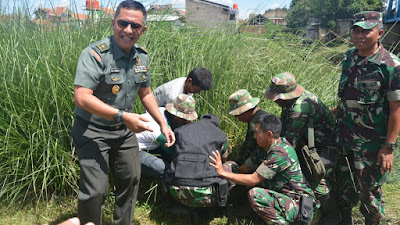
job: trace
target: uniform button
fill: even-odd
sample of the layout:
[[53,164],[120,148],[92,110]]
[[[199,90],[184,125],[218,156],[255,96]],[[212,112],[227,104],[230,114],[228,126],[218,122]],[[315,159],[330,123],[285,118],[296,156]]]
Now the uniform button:
[[130,81],[127,82],[130,83]]

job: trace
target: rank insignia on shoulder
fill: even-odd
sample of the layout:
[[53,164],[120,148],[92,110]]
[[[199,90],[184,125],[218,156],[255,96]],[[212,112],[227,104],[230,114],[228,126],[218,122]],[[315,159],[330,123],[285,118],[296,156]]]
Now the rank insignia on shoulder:
[[147,68],[144,66],[136,66],[136,68],[134,70],[135,73],[147,72]]
[[102,43],[95,46],[101,51],[99,52],[103,52],[109,49],[109,45],[106,44],[106,43]]
[[114,85],[112,88],[112,92],[114,95],[120,92],[120,87],[118,85]]
[[102,61],[101,57],[96,51],[92,50],[89,51],[89,52],[92,56],[96,58],[96,60],[100,63]]
[[138,49],[140,49],[147,54],[147,52],[148,52],[146,48],[142,46],[139,46],[136,42],[135,47]]

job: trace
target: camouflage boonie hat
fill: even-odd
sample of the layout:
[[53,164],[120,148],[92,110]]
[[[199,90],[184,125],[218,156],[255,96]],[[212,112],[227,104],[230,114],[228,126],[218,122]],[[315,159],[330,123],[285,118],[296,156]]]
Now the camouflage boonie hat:
[[253,108],[259,103],[260,99],[256,97],[252,97],[248,91],[244,89],[241,89],[230,95],[229,100],[230,107],[228,111],[228,114],[236,116],[241,114]]
[[357,26],[358,26],[364,29],[371,29],[373,28],[380,23],[381,25],[383,21],[383,15],[381,12],[373,11],[364,11],[359,13],[358,13],[353,16],[353,21],[354,23],[352,27]]
[[268,90],[264,93],[266,97],[273,101],[275,101],[279,99],[286,100],[293,99],[298,97],[303,93],[305,89],[300,85],[297,84],[296,80],[294,75],[288,72],[285,72],[272,77],[270,86],[269,86]]
[[198,116],[196,112],[195,111],[195,100],[190,96],[185,94],[181,94],[175,99],[174,99],[173,103],[170,103],[166,104],[166,110],[173,115],[177,116],[177,117],[185,119],[190,121],[195,120],[196,120]]

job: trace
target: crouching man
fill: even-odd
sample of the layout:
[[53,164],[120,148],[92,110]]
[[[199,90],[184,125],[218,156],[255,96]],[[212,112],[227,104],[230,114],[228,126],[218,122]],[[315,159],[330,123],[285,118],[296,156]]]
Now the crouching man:
[[[313,207],[315,203],[315,198],[313,192],[307,183],[300,167],[296,152],[285,138],[280,137],[280,133],[282,128],[281,121],[274,115],[270,114],[258,118],[256,123],[254,136],[258,144],[265,152],[263,160],[260,164],[250,165],[250,158],[246,161],[245,165],[241,166],[240,171],[247,170],[255,172],[247,174],[240,174],[229,172],[222,163],[220,153],[216,150],[209,157],[211,161],[210,165],[214,167],[219,175],[229,181],[239,185],[254,186],[248,193],[248,198],[251,206],[262,219],[268,224],[287,224],[302,221],[306,223],[310,223],[313,215]],[[304,207],[300,207],[301,203]]]
[[226,203],[229,189],[227,181],[218,176],[214,168],[210,166],[210,160],[208,156],[217,149],[219,155],[223,154],[227,147],[227,141],[226,134],[219,128],[220,124],[218,117],[211,114],[204,114],[198,122],[187,124],[175,129],[177,140],[175,146],[173,159],[170,165],[166,167],[165,177],[165,181],[169,188],[169,192],[175,200],[184,205],[191,207],[192,219],[195,223],[199,218],[199,213],[203,210],[197,210],[198,207],[203,208],[217,206],[224,206]]

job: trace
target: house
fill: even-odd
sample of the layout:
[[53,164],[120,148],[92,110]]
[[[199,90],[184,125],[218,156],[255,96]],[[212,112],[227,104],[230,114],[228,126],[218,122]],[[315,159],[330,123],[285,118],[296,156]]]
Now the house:
[[191,26],[206,28],[226,27],[236,27],[238,19],[238,10],[232,8],[226,5],[221,4],[206,0],[186,0],[186,23]]
[[256,15],[252,14],[249,16],[251,16],[249,20],[246,23],[246,25],[264,25],[266,22],[267,18],[263,15],[260,14]]
[[287,15],[287,10],[282,9],[278,8],[276,9],[270,10],[264,11],[266,12],[262,15],[265,17],[270,20],[275,24],[277,25],[281,24],[286,25],[286,23],[285,19]]
[[285,19],[287,15],[287,11],[286,10],[277,8],[278,9],[268,10],[264,12],[266,13],[262,14],[251,14],[249,15],[249,19],[246,24],[249,25],[262,25],[266,24],[268,18],[271,22],[277,25],[283,24],[281,25],[286,25],[286,23]]
[[37,19],[43,19],[47,20],[51,23],[53,24],[60,23],[64,23],[67,21],[69,12],[67,7],[56,7],[51,9],[47,8],[38,8],[38,9],[34,11],[34,13]]

